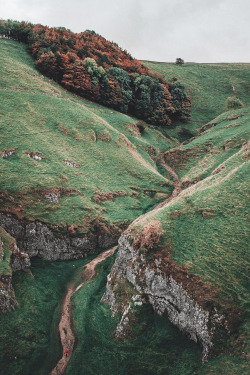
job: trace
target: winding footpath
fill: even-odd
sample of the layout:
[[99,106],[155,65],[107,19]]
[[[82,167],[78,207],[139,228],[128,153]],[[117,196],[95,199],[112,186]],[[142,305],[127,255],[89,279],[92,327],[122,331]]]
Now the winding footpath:
[[84,281],[79,285],[75,288],[71,285],[69,285],[66,296],[63,303],[61,318],[59,324],[59,330],[60,336],[63,352],[67,349],[68,351],[67,357],[63,354],[62,357],[57,364],[55,368],[51,371],[50,375],[61,375],[64,373],[69,362],[74,348],[75,338],[74,333],[72,329],[72,318],[71,301],[71,297],[84,285],[96,275],[95,269],[97,265],[113,254],[117,246],[116,246],[102,253],[85,266],[86,268],[80,276],[84,277]]
[[161,164],[164,169],[173,177],[173,181],[170,181],[170,184],[174,186],[174,189],[171,196],[169,198],[162,202],[154,208],[156,209],[160,208],[164,206],[173,199],[177,197],[180,193],[182,190],[181,186],[182,184],[178,176],[174,170],[168,165],[166,164],[164,156],[164,152],[162,155],[161,153]]

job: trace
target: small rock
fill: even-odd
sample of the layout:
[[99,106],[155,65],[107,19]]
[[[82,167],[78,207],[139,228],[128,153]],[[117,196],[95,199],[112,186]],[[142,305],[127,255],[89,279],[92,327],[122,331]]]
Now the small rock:
[[46,195],[45,193],[45,198],[49,201],[55,203],[59,203],[59,195],[55,193],[47,193]]
[[39,160],[39,161],[43,159],[42,155],[41,153],[29,152],[31,153],[27,153],[25,154],[29,156],[29,157],[34,159],[35,160]]
[[13,154],[14,152],[15,154],[15,149],[11,149],[7,150],[3,150],[1,153],[1,157],[3,158],[7,158]]

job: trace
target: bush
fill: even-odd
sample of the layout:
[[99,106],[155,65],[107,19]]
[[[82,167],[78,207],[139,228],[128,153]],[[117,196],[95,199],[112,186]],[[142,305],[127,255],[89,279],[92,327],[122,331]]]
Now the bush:
[[136,123],[138,124],[136,124],[139,131],[141,135],[144,133],[146,126],[146,124],[142,121],[141,120]]
[[[159,126],[170,126],[174,120],[185,121],[190,115],[190,99],[186,96],[183,86],[174,80],[173,83],[165,81],[163,77],[151,72],[138,61],[134,59],[125,51],[94,32],[88,30],[82,33],[76,34],[62,27],[56,28],[50,28],[40,25],[36,25],[10,20],[6,21],[0,20],[0,35],[29,44],[28,49],[36,61],[36,66],[41,72],[62,85],[68,90],[86,98],[115,109],[124,113],[128,113],[140,119]],[[179,58],[176,62],[180,65],[185,62]]]
[[184,64],[184,60],[180,58],[176,58],[176,65],[183,65]]
[[234,96],[235,97],[228,97],[226,102],[226,106],[228,110],[230,110],[242,108],[244,107],[244,105],[240,100],[240,99]]

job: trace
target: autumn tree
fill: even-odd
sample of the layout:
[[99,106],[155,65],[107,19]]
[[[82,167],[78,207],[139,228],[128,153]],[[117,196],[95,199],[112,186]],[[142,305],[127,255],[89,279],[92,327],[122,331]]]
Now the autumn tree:
[[[67,89],[87,98],[125,113],[130,113],[141,119],[157,125],[168,126],[174,119],[187,120],[190,113],[190,99],[186,96],[183,85],[178,82],[166,82],[164,78],[150,71],[139,61],[133,58],[126,50],[122,50],[116,43],[110,42],[95,32],[90,30],[76,34],[62,27],[50,28],[46,26],[8,20],[9,21],[0,21],[0,35],[27,44],[28,50],[34,58],[36,66],[41,72],[61,84]],[[183,64],[183,60],[178,58],[176,63]]]

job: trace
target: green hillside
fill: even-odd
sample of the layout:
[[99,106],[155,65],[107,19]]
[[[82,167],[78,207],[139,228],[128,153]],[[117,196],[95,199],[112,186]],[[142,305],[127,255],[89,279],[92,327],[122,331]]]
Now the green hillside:
[[183,190],[178,196],[138,219],[129,229],[133,233],[132,238],[138,238],[138,234],[152,220],[160,222],[164,231],[159,245],[152,250],[151,257],[156,252],[164,257],[169,255],[174,264],[183,268],[190,274],[199,278],[205,287],[201,293],[197,287],[190,291],[204,308],[214,303],[222,313],[231,316],[233,327],[231,334],[224,342],[223,346],[219,348],[219,359],[210,361],[204,368],[202,374],[215,374],[219,373],[236,374],[247,374],[245,353],[249,352],[249,327],[246,323],[246,319],[250,311],[249,300],[249,225],[249,141],[250,108],[225,113],[213,120],[196,138],[185,144],[174,148],[165,154],[165,160],[177,173]]
[[[1,176],[1,210],[15,213],[20,217],[26,217],[32,220],[37,219],[60,225],[76,225],[79,231],[86,231],[90,222],[97,218],[116,225],[128,223],[170,194],[173,187],[164,185],[167,181],[157,171],[153,158],[160,151],[165,150],[175,143],[169,139],[169,144],[161,133],[146,125],[142,135],[137,126],[138,120],[76,97],[43,76],[35,70],[33,60],[27,53],[24,46],[14,41],[0,40],[0,77],[1,115],[0,119],[1,133],[0,152],[11,150],[15,151],[9,158],[0,158]],[[49,202],[46,196],[53,193],[57,195],[54,202]],[[75,168],[66,164],[65,161],[74,163]],[[36,160],[29,155],[42,158],[41,160]]]
[[[109,306],[99,303],[105,291],[107,277],[115,260],[115,255],[100,265],[97,276],[83,286],[72,298],[72,321],[76,338],[74,350],[65,374],[114,375],[247,375],[249,371],[247,360],[250,327],[246,320],[249,310],[249,259],[248,252],[249,174],[250,64],[186,64],[182,66],[159,63],[144,63],[152,70],[165,75],[170,82],[174,76],[184,83],[192,101],[192,116],[190,122],[166,128],[151,126],[136,119],[73,95],[37,71],[25,45],[0,38],[0,213],[10,213],[21,222],[41,221],[49,227],[58,226],[62,236],[67,232],[80,237],[95,228],[96,222],[123,230],[128,227],[131,245],[137,246],[144,254],[148,266],[157,255],[166,261],[172,274],[183,271],[183,287],[194,300],[205,309],[212,305],[230,321],[230,332],[216,332],[215,345],[208,363],[201,364],[202,349],[169,321],[166,315],[158,316],[149,303],[134,309],[128,336],[120,340],[114,339],[114,331],[121,316],[111,317]],[[0,315],[0,366],[5,375],[47,375],[56,364],[62,354],[58,328],[63,300],[68,286],[78,282],[84,266],[93,256],[87,259],[70,261],[52,262],[32,258],[31,273],[17,272],[13,274],[13,285],[18,305],[15,311]],[[145,250],[141,244],[143,229],[150,221],[159,222],[163,230],[159,242]],[[0,242],[0,271],[4,276],[11,273],[6,233],[0,230],[4,247]],[[235,111],[225,111],[227,97],[236,94],[246,107]],[[117,301],[122,305],[130,293],[133,284],[120,283],[121,300]]]
[[168,80],[175,78],[185,85],[187,93],[191,99],[191,117],[190,124],[180,125],[176,134],[180,133],[179,136],[185,138],[185,132],[181,131],[183,127],[189,130],[194,135],[196,135],[196,130],[200,128],[202,124],[207,123],[226,110],[226,101],[228,97],[236,96],[242,101],[245,106],[250,106],[250,64],[232,64],[228,63],[222,64],[207,64],[187,63],[181,66],[172,63],[165,63],[149,62],[143,61],[144,64],[151,70],[163,75]]

